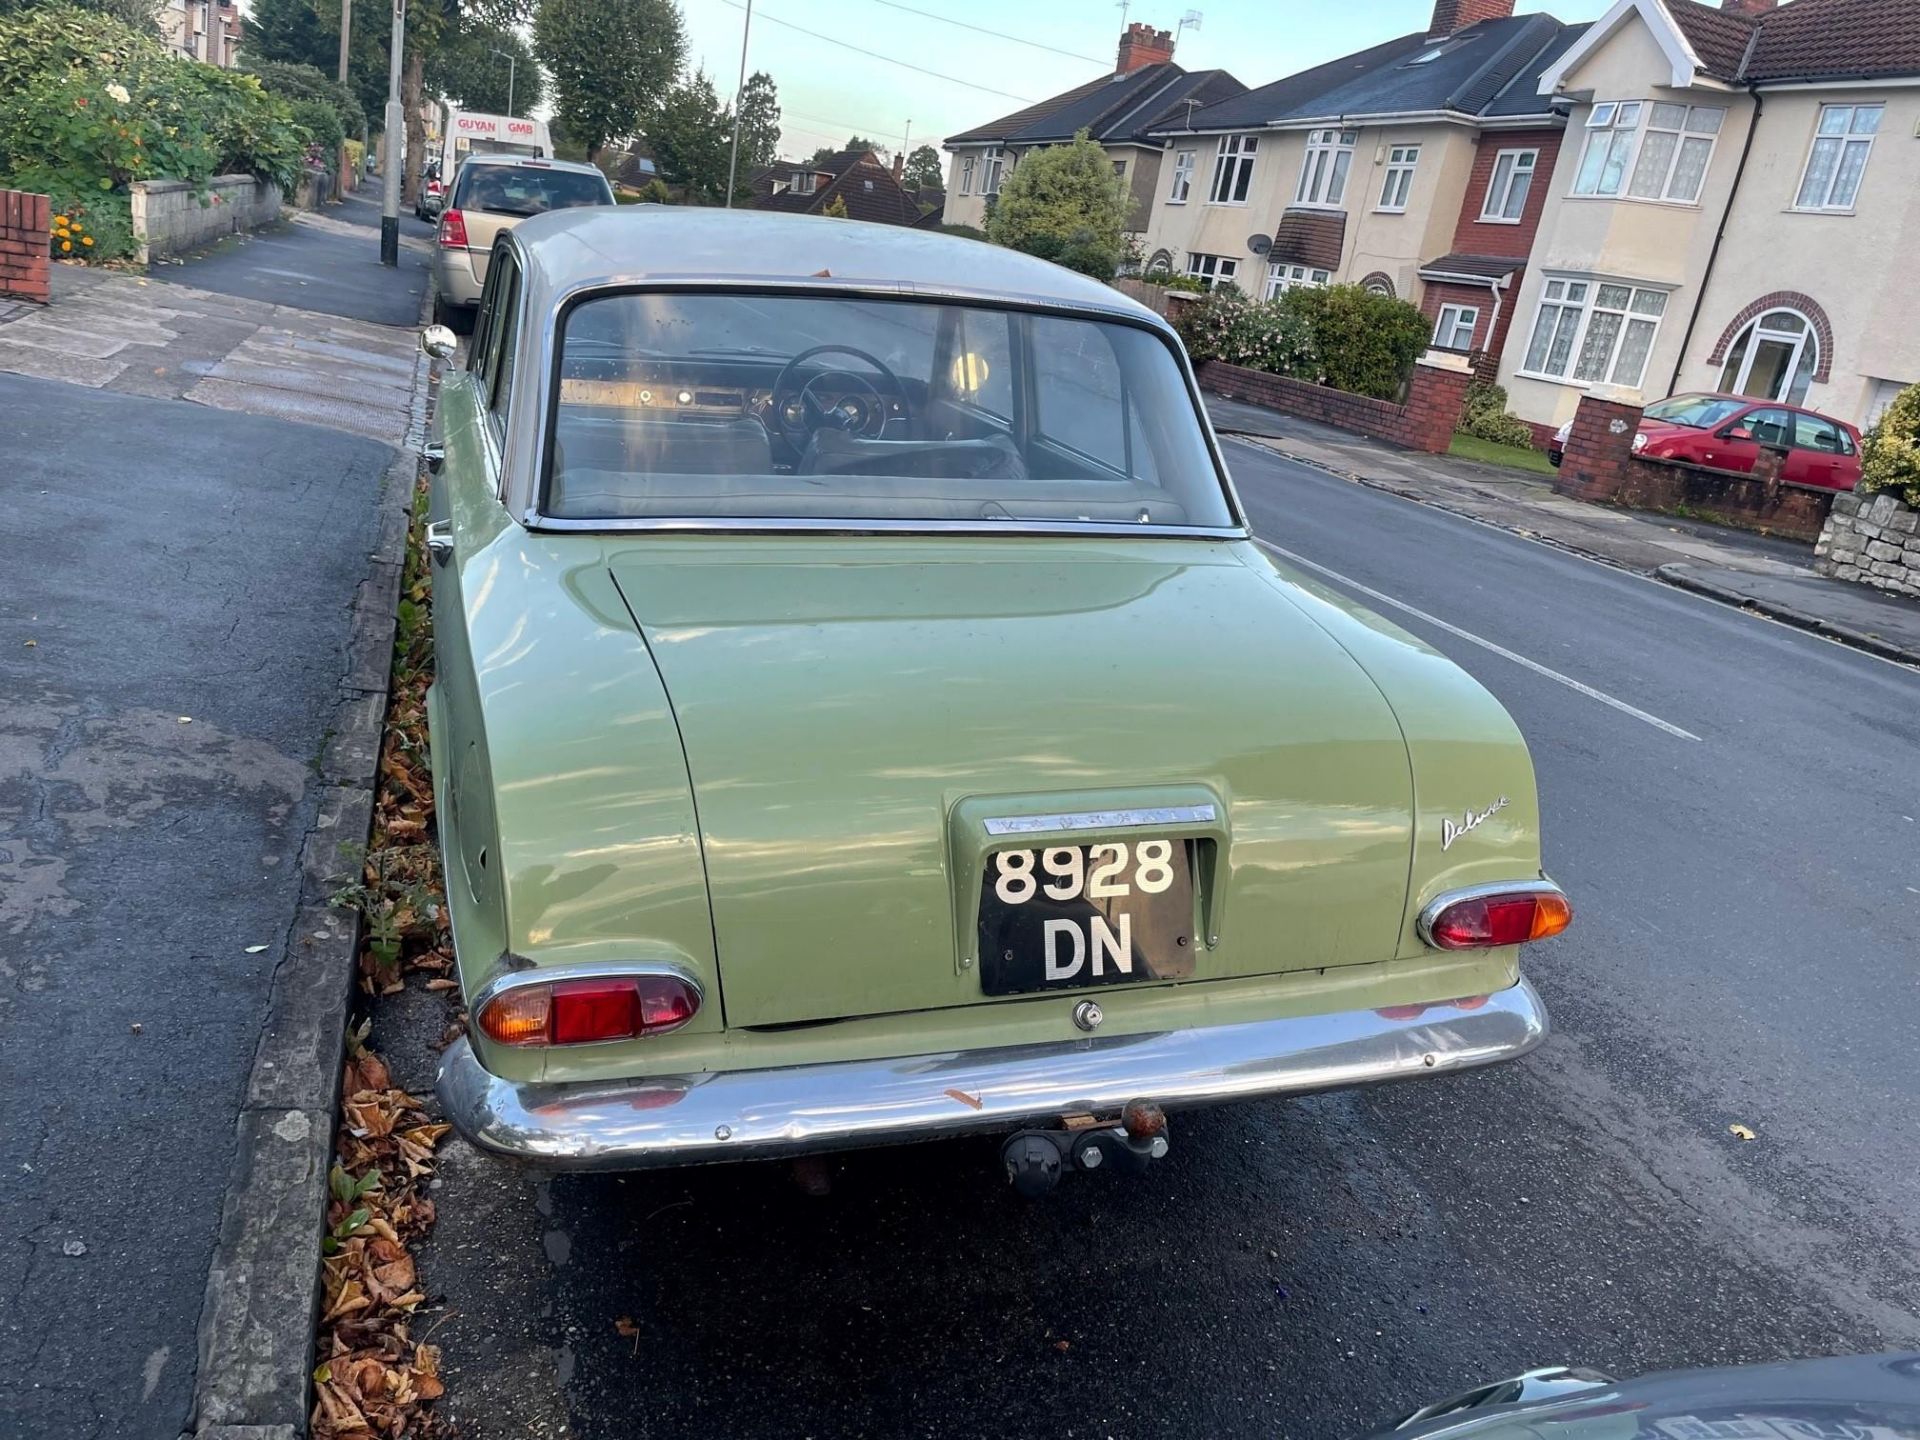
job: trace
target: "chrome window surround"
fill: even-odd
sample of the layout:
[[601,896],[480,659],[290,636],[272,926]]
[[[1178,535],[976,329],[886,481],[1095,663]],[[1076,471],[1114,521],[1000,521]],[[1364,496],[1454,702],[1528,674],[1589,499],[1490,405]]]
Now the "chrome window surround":
[[[1169,325],[1150,313],[1138,314],[1117,299],[1115,305],[1062,304],[1040,297],[978,291],[966,287],[843,281],[769,283],[760,277],[670,277],[599,278],[562,289],[540,326],[520,325],[521,344],[538,343],[532,371],[520,366],[518,375],[539,377],[535,388],[516,383],[512,407],[533,407],[537,435],[528,476],[518,485],[511,474],[515,415],[510,414],[500,493],[511,515],[531,531],[590,533],[762,533],[1068,535],[1119,538],[1134,536],[1242,541],[1250,536],[1246,513],[1229,474],[1189,358]],[[744,290],[773,295],[964,304],[1124,324],[1145,330],[1168,346],[1183,379],[1233,523],[1215,527],[1051,521],[869,520],[832,518],[678,517],[580,519],[547,515],[539,508],[555,422],[563,319],[577,302],[606,295],[652,291],[738,293]],[[524,246],[510,230],[501,243],[513,248],[524,274],[532,267]],[[526,306],[532,286],[523,283],[520,304]]]
[[1432,939],[1432,926],[1442,911],[1455,904],[1469,900],[1496,896],[1550,894],[1566,899],[1564,891],[1553,881],[1543,875],[1527,880],[1492,882],[1446,891],[1426,903],[1420,911],[1416,920],[1416,928],[1423,942],[1435,950],[1444,950]]
[[[704,1009],[706,998],[704,986],[686,967],[669,962],[636,961],[602,963],[576,967],[554,966],[508,970],[489,981],[469,1000],[468,1011],[475,1025],[488,1003],[515,990],[575,980],[601,980],[651,976],[669,976],[689,985],[696,998],[695,1015]],[[579,1050],[599,1045],[631,1043],[649,1036],[631,1036],[608,1040],[516,1046],[496,1041],[481,1031],[488,1042],[512,1051]],[[685,1023],[649,1032],[653,1035],[675,1033],[691,1022],[691,1016]]]
[[1213,824],[1217,817],[1216,807],[1211,804],[1028,815],[985,818],[982,823],[986,834],[996,836],[1092,829],[1118,829],[1175,824]]

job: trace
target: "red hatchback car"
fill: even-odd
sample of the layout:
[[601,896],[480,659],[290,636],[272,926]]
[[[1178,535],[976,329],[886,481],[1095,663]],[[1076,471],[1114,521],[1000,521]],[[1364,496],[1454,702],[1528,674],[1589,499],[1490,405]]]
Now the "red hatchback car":
[[[1853,490],[1860,476],[1860,434],[1852,425],[1815,412],[1752,397],[1711,393],[1680,394],[1646,407],[1632,446],[1635,454],[1651,459],[1668,459],[1750,473],[1763,447],[1782,449],[1786,456],[1781,477],[1787,481],[1838,490]],[[1568,428],[1562,426],[1548,452],[1551,463],[1560,465]]]

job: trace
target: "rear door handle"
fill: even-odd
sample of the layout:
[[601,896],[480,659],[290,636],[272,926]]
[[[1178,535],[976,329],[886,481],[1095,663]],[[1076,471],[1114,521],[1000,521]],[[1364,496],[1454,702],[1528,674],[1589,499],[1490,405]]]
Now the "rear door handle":
[[445,565],[453,554],[453,542],[450,520],[442,519],[429,522],[425,528],[425,542],[429,554],[438,565]]

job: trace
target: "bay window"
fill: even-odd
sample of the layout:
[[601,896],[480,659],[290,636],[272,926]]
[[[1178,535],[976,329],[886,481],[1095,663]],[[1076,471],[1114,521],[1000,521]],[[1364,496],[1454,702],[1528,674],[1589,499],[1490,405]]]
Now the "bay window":
[[1358,133],[1352,130],[1319,129],[1308,132],[1307,143],[1294,204],[1330,208],[1341,207]]
[[1238,258],[1208,254],[1190,253],[1187,262],[1187,274],[1200,279],[1210,288],[1219,283],[1232,283],[1237,276]]
[[1650,105],[1628,194],[1635,198],[1691,203],[1697,201],[1725,111],[1716,107],[1657,102]]
[[1209,202],[1216,204],[1243,204],[1247,200],[1258,142],[1255,136],[1228,135],[1221,137],[1218,145]]
[[1420,145],[1391,147],[1377,210],[1397,213],[1406,211],[1411,184],[1420,153]]
[[1264,298],[1273,299],[1290,289],[1298,287],[1318,287],[1327,285],[1331,279],[1330,270],[1282,262],[1271,262],[1268,267]]
[[1197,151],[1190,149],[1176,151],[1171,191],[1167,202],[1171,204],[1185,204],[1189,198]]
[[1522,372],[1539,378],[1582,383],[1610,383],[1635,389],[1640,383],[1667,303],[1667,292],[1623,283],[1558,276],[1545,282]]
[[1575,195],[1617,196],[1622,193],[1642,105],[1639,101],[1598,103],[1594,106],[1586,121],[1587,137],[1585,150],[1572,187]]
[[1795,204],[1796,209],[1849,211],[1853,208],[1874,138],[1880,128],[1885,106],[1875,105],[1823,105]]

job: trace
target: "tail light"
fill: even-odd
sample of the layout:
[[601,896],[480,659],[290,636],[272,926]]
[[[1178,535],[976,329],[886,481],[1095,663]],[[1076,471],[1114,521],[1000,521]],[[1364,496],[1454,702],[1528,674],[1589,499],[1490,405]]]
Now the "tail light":
[[462,212],[456,209],[449,209],[443,213],[437,242],[443,247],[454,248],[466,248],[469,242]]
[[1517,945],[1558,935],[1569,926],[1573,912],[1563,892],[1548,882],[1530,884],[1490,885],[1443,895],[1428,905],[1419,918],[1418,929],[1427,943],[1443,950],[1483,949]]
[[489,993],[474,1010],[474,1022],[484,1034],[498,1043],[520,1047],[572,1045],[631,1039],[670,1032],[692,1021],[701,1004],[701,991],[691,979],[672,971],[643,972],[537,980],[516,977]]

